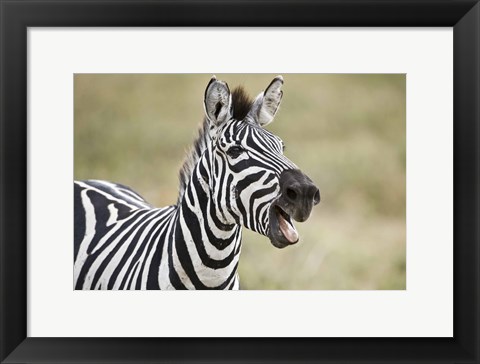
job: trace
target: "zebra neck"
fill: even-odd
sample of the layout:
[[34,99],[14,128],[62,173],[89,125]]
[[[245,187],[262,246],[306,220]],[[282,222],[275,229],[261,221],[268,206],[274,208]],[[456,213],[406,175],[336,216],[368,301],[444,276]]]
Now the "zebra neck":
[[215,206],[210,190],[197,169],[193,174],[180,202],[174,234],[174,240],[175,254],[180,262],[184,274],[179,274],[178,279],[186,288],[205,289],[214,288],[219,289],[229,289],[238,287],[237,269],[241,246],[241,226],[235,223],[227,223],[220,218],[221,215]]

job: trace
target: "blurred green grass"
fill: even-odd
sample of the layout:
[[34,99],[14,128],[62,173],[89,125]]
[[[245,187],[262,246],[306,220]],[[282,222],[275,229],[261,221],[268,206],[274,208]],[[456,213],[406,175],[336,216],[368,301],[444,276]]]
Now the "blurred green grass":
[[[322,199],[307,222],[296,225],[302,238],[297,245],[280,250],[273,247],[267,239],[245,229],[239,269],[242,289],[381,289],[398,290],[406,287],[406,77],[398,74],[283,74],[285,81],[282,105],[275,122],[266,128],[281,137],[286,145],[285,154],[313,179],[320,188]],[[104,179],[129,185],[155,206],[169,205],[176,202],[178,183],[178,170],[203,118],[203,93],[211,75],[193,74],[76,74],[74,85],[74,173],[75,179]],[[231,88],[242,84],[254,97],[266,87],[275,75],[257,74],[217,74],[217,78],[225,80]]]

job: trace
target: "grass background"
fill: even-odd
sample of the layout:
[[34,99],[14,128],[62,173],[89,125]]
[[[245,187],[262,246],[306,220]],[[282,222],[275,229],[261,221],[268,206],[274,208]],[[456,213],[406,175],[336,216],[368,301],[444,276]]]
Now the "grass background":
[[[286,145],[285,154],[315,181],[321,192],[322,200],[306,223],[296,223],[300,236],[300,243],[282,250],[273,247],[268,239],[245,229],[239,269],[242,289],[406,289],[406,80],[405,75],[285,74],[284,95],[279,113],[267,129],[281,137]],[[178,183],[178,170],[203,118],[203,94],[211,75],[125,75],[77,74],[74,83],[74,117],[75,179],[104,179],[128,185],[156,207],[176,203]],[[217,74],[217,78],[226,81],[232,89],[237,85],[243,85],[254,96],[264,89],[275,75],[255,74]]]

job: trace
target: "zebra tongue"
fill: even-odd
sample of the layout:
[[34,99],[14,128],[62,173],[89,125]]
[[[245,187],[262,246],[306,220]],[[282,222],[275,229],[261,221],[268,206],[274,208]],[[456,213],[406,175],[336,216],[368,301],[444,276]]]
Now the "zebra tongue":
[[289,223],[282,215],[283,214],[278,214],[279,226],[281,231],[287,240],[291,243],[296,243],[299,239],[298,233],[292,224]]

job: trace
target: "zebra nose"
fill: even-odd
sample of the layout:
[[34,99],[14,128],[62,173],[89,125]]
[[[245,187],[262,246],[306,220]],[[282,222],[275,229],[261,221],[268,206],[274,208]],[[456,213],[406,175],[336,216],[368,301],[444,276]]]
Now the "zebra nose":
[[313,206],[320,202],[320,192],[311,179],[298,169],[297,169],[283,171],[280,177],[281,195],[280,201],[288,214],[290,214],[295,221],[302,222],[306,220],[310,216]]
[[290,202],[295,203],[302,201],[313,201],[313,205],[317,205],[320,201],[320,192],[318,188],[312,184],[309,183],[305,184],[296,184],[285,186],[284,194]]

